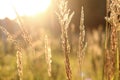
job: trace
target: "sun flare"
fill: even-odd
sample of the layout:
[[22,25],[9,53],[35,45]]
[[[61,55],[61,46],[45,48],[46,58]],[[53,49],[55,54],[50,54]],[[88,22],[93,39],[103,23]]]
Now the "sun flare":
[[51,0],[0,0],[0,7],[1,13],[0,14],[0,18],[4,18],[7,17],[11,19],[13,19],[17,16],[16,15],[14,11],[13,7],[14,5],[14,7],[20,16],[26,15],[29,16],[35,15],[35,14],[44,12],[49,6],[51,2]]

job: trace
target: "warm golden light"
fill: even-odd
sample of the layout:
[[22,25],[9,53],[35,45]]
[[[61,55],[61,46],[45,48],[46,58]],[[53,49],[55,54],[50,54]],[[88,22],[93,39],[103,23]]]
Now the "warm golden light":
[[1,10],[0,14],[0,18],[3,18],[8,17],[12,19],[14,19],[16,17],[13,7],[14,6],[16,10],[19,14],[20,16],[27,15],[28,16],[35,15],[35,14],[43,12],[49,7],[51,0],[0,0],[0,12]]

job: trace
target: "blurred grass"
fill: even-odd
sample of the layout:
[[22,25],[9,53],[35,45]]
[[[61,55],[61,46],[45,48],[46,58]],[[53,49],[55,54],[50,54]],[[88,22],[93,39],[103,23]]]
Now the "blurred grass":
[[[41,40],[40,45],[36,47],[38,47],[38,52],[34,54],[30,48],[23,52],[23,80],[66,80],[66,77],[64,63],[64,55],[61,48],[60,43],[60,41],[61,40],[53,38],[55,39],[51,39],[52,58],[52,77],[48,77],[47,70],[47,65],[45,60],[44,49],[44,42],[43,44]],[[79,73],[78,68],[78,61],[76,53],[77,52],[76,50],[78,49],[75,49],[77,45],[77,43],[73,46],[71,51],[70,58],[72,73],[72,79],[75,80],[80,80],[80,77],[83,73],[84,80],[86,79],[97,80],[102,80],[102,67],[103,65],[101,56],[95,56],[97,55],[87,49],[84,61],[84,64],[82,66],[82,73]],[[16,53],[10,53],[9,46],[8,48],[8,53],[5,53],[3,47],[4,46],[2,42],[0,40],[0,80],[18,80],[18,77],[16,63]],[[10,46],[12,45],[8,45]],[[15,52],[14,50],[13,52]],[[41,56],[38,56],[39,55]]]
[[[26,51],[23,51],[23,80],[66,80],[65,68],[64,61],[64,55],[62,51],[60,38],[57,38],[51,37],[50,33],[49,35],[51,44],[52,54],[52,78],[48,77],[47,70],[47,65],[45,60],[44,49],[44,38],[41,38],[36,44],[36,40],[35,43],[35,49],[36,53],[33,53],[32,49],[30,48],[24,50]],[[94,43],[93,35],[89,36],[90,37],[92,38],[93,44],[90,44],[88,45],[88,49],[86,51],[84,62],[84,63],[82,66],[82,73],[79,73],[78,68],[77,50],[78,42],[77,37],[79,37],[75,35],[71,35],[75,37],[71,38],[71,47],[70,60],[72,71],[72,79],[75,80],[80,80],[80,76],[83,75],[84,79],[84,80],[88,79],[95,80],[102,80],[103,58],[102,52],[100,55],[99,50],[96,50],[97,52],[94,51],[94,48],[93,45],[95,45],[99,46],[99,42],[98,44]],[[7,42],[7,54],[4,50],[5,46],[1,40],[0,42],[0,80],[18,80],[18,77],[16,63],[16,54],[14,48],[15,47],[11,45],[13,44],[9,42]],[[90,41],[88,38],[88,40],[88,44]],[[91,51],[89,48],[93,48]],[[102,49],[102,47],[99,48]]]

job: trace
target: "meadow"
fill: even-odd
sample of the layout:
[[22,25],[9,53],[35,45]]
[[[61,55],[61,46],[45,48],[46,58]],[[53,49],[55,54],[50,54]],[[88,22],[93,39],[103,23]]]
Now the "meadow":
[[[98,25],[97,29],[94,29],[90,30],[86,28],[85,23],[85,10],[83,5],[80,9],[82,11],[78,17],[80,17],[79,22],[79,26],[74,26],[76,25],[72,24],[72,20],[76,12],[71,10],[68,6],[69,2],[69,0],[62,0],[58,1],[58,7],[57,11],[53,12],[56,14],[54,14],[57,18],[55,22],[59,22],[59,26],[58,30],[57,28],[53,30],[50,28],[46,28],[50,24],[40,25],[45,27],[39,27],[39,25],[35,25],[45,20],[46,19],[39,20],[38,18],[38,21],[33,23],[32,21],[38,17],[37,15],[36,18],[30,17],[21,17],[17,11],[15,9],[17,17],[16,19],[12,21],[16,28],[12,29],[8,27],[5,26],[10,24],[2,25],[0,27],[0,36],[1,34],[0,41],[0,80],[120,80],[120,49],[119,51],[120,45],[120,0],[106,0],[106,16],[104,16],[106,22],[106,26]],[[80,32],[76,32],[76,27],[78,27],[78,31]],[[45,21],[49,22],[49,19]],[[8,20],[9,22],[9,19],[5,19]]]

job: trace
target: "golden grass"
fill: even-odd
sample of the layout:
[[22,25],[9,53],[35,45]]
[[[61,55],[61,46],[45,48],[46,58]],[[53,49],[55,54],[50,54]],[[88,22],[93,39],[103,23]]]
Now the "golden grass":
[[16,59],[17,57],[16,63],[17,61],[17,67],[18,71],[19,79],[22,80],[23,72],[23,67],[22,54],[22,50],[19,48],[18,47],[16,54]]
[[52,59],[51,51],[50,44],[48,40],[48,36],[46,34],[45,39],[45,56],[48,68],[48,76],[51,77],[51,70],[52,72],[51,66],[52,61],[51,57]]
[[[87,48],[87,43],[85,41],[85,32],[84,19],[84,10],[82,6],[81,10],[81,14],[80,23],[80,28],[79,26],[80,30],[79,37],[79,42],[78,49],[79,47],[78,54],[79,68],[80,74],[82,74],[82,66],[85,54],[86,46]],[[82,80],[82,79],[81,78],[81,80]]]
[[59,7],[59,13],[57,13],[58,19],[59,17],[59,21],[61,28],[61,33],[62,31],[61,37],[62,41],[62,45],[65,57],[65,67],[67,76],[67,80],[71,80],[72,78],[72,72],[70,66],[69,56],[70,52],[70,45],[68,39],[68,31],[67,33],[69,26],[69,25],[74,14],[74,13],[73,11],[70,15],[70,9],[68,9],[67,4],[68,6],[68,1],[64,0],[61,0],[58,9]]
[[[119,58],[118,43],[118,29],[120,25],[119,23],[120,19],[119,17],[120,15],[120,3],[119,5],[120,1],[118,0],[107,0],[107,13],[106,17],[107,15],[106,19],[107,23],[106,24],[106,31],[107,29],[106,33],[107,31],[106,35],[107,39],[106,37],[106,46],[105,44],[106,51],[106,55],[105,59],[106,58],[105,64],[106,68],[105,66],[105,72],[106,78],[107,80],[111,80],[116,79],[114,80],[119,80],[120,76],[119,78]],[[109,46],[111,47],[108,47],[108,43],[109,44],[110,44]],[[109,43],[107,42],[111,42]]]
[[0,28],[7,37],[7,40],[10,41],[15,45],[16,49],[16,59],[17,67],[18,71],[19,79],[22,80],[23,71],[21,70],[23,70],[22,67],[23,67],[22,64],[22,50],[21,46],[18,41],[16,41],[14,37],[4,28],[1,26]]
[[[106,33],[105,48],[104,65],[104,80],[119,80],[120,78],[120,53],[119,46],[120,40],[119,42],[119,37],[118,33],[120,32],[120,0],[107,0],[106,11]],[[70,51],[70,46],[68,34],[68,29],[71,21],[74,14],[74,12],[72,12],[72,14],[70,9],[68,9],[68,1],[64,0],[60,0],[60,2],[58,8],[58,13],[56,13],[58,17],[59,23],[61,27],[61,42],[64,54],[65,62],[65,67],[67,78],[67,80],[72,80],[72,72],[70,64],[70,58],[69,56],[71,52]],[[80,31],[79,36],[78,52],[77,56],[78,56],[79,67],[80,75],[82,72],[82,67],[85,55],[85,52],[87,45],[85,38],[86,34],[85,32],[84,19],[84,10],[82,6],[81,10],[80,27],[79,26]],[[23,55],[22,50],[23,49],[20,43],[16,40],[14,36],[9,33],[5,28],[1,27],[0,28],[4,34],[6,34],[8,40],[10,41],[15,45],[16,49],[16,59],[18,74],[20,80],[24,79],[23,78],[23,63],[22,59]],[[52,75],[52,69],[51,65],[52,61],[51,49],[48,38],[49,37],[45,36],[45,57],[46,59],[48,76],[51,77]],[[32,41],[30,36],[24,28],[24,24],[22,22],[20,17],[16,11],[17,10],[15,10],[17,17],[18,23],[22,34],[21,34],[24,40],[27,44],[28,45],[32,47]],[[95,65],[95,61],[93,61],[94,65]],[[97,66],[93,67],[95,68]],[[81,80],[83,80],[82,77]]]

